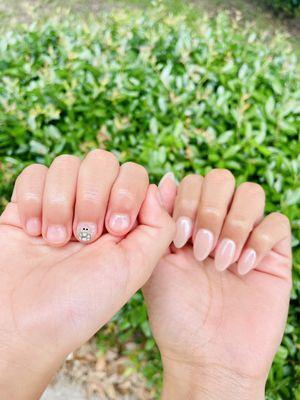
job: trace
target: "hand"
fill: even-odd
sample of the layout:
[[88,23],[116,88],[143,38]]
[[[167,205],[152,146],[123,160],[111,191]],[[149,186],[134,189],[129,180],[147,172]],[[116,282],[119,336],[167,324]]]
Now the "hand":
[[[54,373],[63,361],[65,356],[90,338],[148,279],[153,269],[172,241],[175,228],[171,218],[161,204],[157,186],[148,184],[148,176],[144,168],[134,163],[126,163],[120,167],[113,155],[105,151],[97,150],[88,154],[82,162],[76,157],[64,155],[56,158],[48,169],[41,165],[32,165],[26,168],[17,180],[12,199],[0,219],[0,348],[1,352],[0,369],[0,386],[1,398],[6,399],[22,400],[39,398]],[[72,230],[81,243],[72,237]],[[106,227],[108,233],[100,237]]]
[[[273,213],[263,218],[265,198],[262,188],[255,183],[242,183],[235,192],[233,175],[227,170],[212,170],[204,179],[196,174],[185,177],[178,189],[173,215],[177,225],[177,232],[171,252],[162,258],[144,289],[152,330],[161,353],[164,369],[164,398],[173,400],[186,398],[195,399],[263,399],[265,382],[274,356],[283,335],[288,309],[291,281],[291,238],[288,218],[279,213]],[[167,207],[171,212],[176,190],[174,181],[169,174],[162,181],[159,187]],[[192,243],[188,242],[192,235]]]

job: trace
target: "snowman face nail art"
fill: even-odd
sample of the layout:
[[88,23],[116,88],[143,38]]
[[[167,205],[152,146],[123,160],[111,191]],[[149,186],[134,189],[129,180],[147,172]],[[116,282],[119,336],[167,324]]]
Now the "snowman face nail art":
[[95,224],[85,223],[80,223],[77,228],[77,236],[80,241],[87,242],[91,241],[94,237],[96,233],[96,226]]

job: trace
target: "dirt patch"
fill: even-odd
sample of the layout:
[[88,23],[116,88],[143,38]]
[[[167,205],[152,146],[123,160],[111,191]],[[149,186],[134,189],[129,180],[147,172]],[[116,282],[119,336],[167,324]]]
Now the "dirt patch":
[[[94,339],[73,353],[69,355],[61,370],[44,394],[41,400],[64,400],[68,399],[77,400],[151,400],[155,399],[155,394],[154,390],[147,389],[146,379],[136,371],[128,357],[120,355],[117,349],[110,349],[104,354],[99,352]],[[126,348],[136,347],[135,343],[128,343]]]

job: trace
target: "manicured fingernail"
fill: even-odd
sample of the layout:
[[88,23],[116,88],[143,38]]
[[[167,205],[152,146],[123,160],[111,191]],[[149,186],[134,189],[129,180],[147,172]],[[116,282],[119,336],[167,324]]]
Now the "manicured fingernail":
[[187,217],[179,217],[176,223],[176,232],[175,237],[173,242],[174,242],[175,247],[180,248],[184,246],[186,244],[190,237],[192,232],[192,228],[193,224],[191,218]]
[[206,229],[200,229],[197,233],[195,237],[194,246],[194,253],[195,257],[198,261],[202,261],[207,258],[211,251],[213,246],[214,237],[212,232]]
[[29,234],[35,236],[39,235],[41,232],[41,223],[39,218],[35,217],[29,219],[26,224],[26,229]]
[[216,249],[215,260],[215,265],[217,270],[219,271],[223,271],[228,267],[230,266],[233,261],[236,249],[236,247],[235,242],[229,239],[223,239]]
[[164,204],[162,196],[159,190],[157,189],[155,194],[158,201],[160,205],[160,206],[164,207]]
[[96,224],[88,222],[82,222],[77,225],[76,233],[79,240],[86,242],[93,240],[95,236],[97,231],[97,227]]
[[250,248],[243,252],[243,253],[239,261],[238,266],[238,271],[240,275],[244,275],[248,273],[253,267],[255,264],[257,257],[256,251],[254,249]]
[[109,226],[111,230],[117,233],[126,231],[130,226],[130,219],[128,215],[124,214],[112,214],[109,220]]
[[65,242],[65,241],[67,237],[67,232],[65,227],[61,225],[50,225],[47,230],[46,236],[48,241],[57,244]]
[[175,182],[177,186],[178,185],[178,181],[177,181],[173,172],[169,172],[165,174],[161,179],[158,186],[160,188],[165,181],[169,179],[174,182]]

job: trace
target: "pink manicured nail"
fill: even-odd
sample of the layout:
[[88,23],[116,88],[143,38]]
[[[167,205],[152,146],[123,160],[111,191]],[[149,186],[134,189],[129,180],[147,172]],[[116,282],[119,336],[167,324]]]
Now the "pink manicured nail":
[[211,251],[213,246],[214,237],[212,232],[206,229],[200,229],[197,233],[195,237],[194,244],[194,254],[195,258],[199,261],[202,261],[207,258]]
[[176,183],[176,185],[178,185],[178,181],[176,179],[174,174],[172,173],[174,172],[169,172],[165,174],[161,179],[158,185],[159,189],[165,181],[169,179],[170,180]]
[[77,225],[76,233],[79,240],[86,242],[93,240],[95,236],[97,231],[97,227],[96,224],[88,222],[82,222]]
[[164,208],[164,205],[161,193],[160,192],[157,188],[155,194],[158,201],[160,205]]
[[176,223],[176,232],[175,237],[173,242],[174,242],[175,247],[180,248],[184,246],[190,237],[192,232],[192,228],[193,224],[191,219],[188,217],[179,217]]
[[29,219],[26,224],[26,229],[29,234],[35,236],[40,235],[41,231],[41,223],[39,218],[35,217]]
[[114,214],[110,217],[109,222],[109,226],[111,230],[117,233],[121,233],[127,230],[130,226],[130,219],[128,215],[124,214]]
[[257,257],[256,251],[254,249],[250,248],[243,252],[243,253],[239,261],[238,266],[238,271],[240,275],[244,275],[248,273],[253,267],[255,264]]
[[47,230],[46,236],[48,241],[53,243],[57,244],[65,242],[65,241],[67,237],[67,232],[65,227],[61,225],[50,225]]
[[217,270],[219,271],[223,271],[228,267],[230,266],[233,261],[236,249],[236,247],[235,242],[229,239],[223,239],[221,243],[218,245],[215,256],[215,265]]

